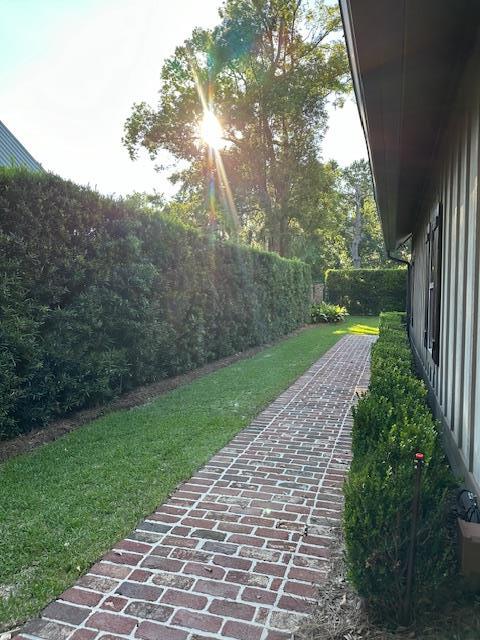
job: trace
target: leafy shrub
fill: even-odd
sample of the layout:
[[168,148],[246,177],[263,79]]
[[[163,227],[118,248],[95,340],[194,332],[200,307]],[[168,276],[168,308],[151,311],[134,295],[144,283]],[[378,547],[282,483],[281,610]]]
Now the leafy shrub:
[[377,315],[381,312],[405,309],[406,303],[407,271],[403,268],[396,269],[331,269],[326,272],[325,281],[325,295],[328,302],[346,307],[349,313],[355,315]]
[[395,623],[402,622],[405,604],[407,559],[410,536],[414,475],[414,453],[421,452],[425,454],[417,535],[412,616],[430,603],[447,585],[454,571],[453,549],[447,526],[447,497],[453,485],[453,479],[441,448],[439,429],[426,403],[426,387],[413,373],[412,359],[404,324],[404,314],[381,314],[380,336],[372,351],[372,376],[368,392],[360,398],[354,410],[353,443],[353,463],[344,489],[345,497],[344,524],[349,578],[367,602],[373,613]]
[[311,308],[311,314],[310,318],[312,323],[333,323],[343,321],[348,315],[348,314],[345,308],[337,305],[329,304],[325,302],[322,302],[317,304],[313,304]]
[[22,170],[0,169],[0,439],[25,431],[71,411],[106,400],[137,385],[177,374],[230,354],[273,340],[301,325],[308,319],[311,286],[309,268],[300,262],[230,243],[218,242],[155,214],[146,215],[128,206],[50,174],[30,173]]
[[354,420],[354,428],[352,432],[352,450],[353,454],[352,469],[362,465],[364,456],[371,451],[375,447],[380,435],[384,429],[392,426],[395,418],[394,409],[391,402],[387,398],[366,393],[359,401],[352,411]]

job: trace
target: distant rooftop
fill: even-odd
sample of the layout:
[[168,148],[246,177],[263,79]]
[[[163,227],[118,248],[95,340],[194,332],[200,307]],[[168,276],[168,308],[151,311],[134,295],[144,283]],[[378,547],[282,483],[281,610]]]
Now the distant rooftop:
[[35,171],[44,171],[43,167],[33,157],[0,120],[0,166],[20,166]]

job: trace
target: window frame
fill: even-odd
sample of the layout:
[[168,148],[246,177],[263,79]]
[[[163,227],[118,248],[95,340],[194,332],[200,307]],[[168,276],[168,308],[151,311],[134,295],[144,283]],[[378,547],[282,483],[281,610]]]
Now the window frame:
[[437,366],[439,363],[439,352],[441,324],[441,283],[443,232],[443,207],[441,201],[437,207],[433,220],[429,222],[427,229],[426,244],[426,264],[425,316],[424,333],[424,346],[430,353],[433,361]]

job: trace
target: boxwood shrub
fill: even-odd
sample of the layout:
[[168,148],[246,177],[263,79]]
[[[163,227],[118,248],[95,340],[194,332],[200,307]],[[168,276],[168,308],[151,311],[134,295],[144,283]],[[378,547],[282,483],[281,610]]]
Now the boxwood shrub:
[[407,271],[404,267],[394,269],[331,269],[326,272],[325,281],[325,290],[326,300],[331,303],[346,307],[348,313],[356,315],[377,315],[381,312],[388,311],[404,310],[406,305]]
[[8,169],[0,169],[0,437],[4,438],[43,424],[55,417],[104,400],[146,382],[171,376],[241,350],[273,340],[297,327],[309,319],[311,282],[309,269],[305,264],[227,242],[216,241],[158,215],[140,213],[120,202],[52,175]]
[[414,454],[419,451],[425,455],[416,543],[416,559],[414,579],[413,606],[408,613],[413,617],[443,593],[455,569],[452,544],[447,527],[447,501],[454,482],[441,447],[439,429],[426,403],[426,387],[415,375],[402,313],[383,313],[380,320],[380,336],[372,350],[371,382],[367,393],[360,398],[354,410],[353,443],[353,461],[345,487],[345,504],[344,523],[347,565],[350,579],[375,615],[395,623],[404,622],[407,558],[410,536],[414,476]]

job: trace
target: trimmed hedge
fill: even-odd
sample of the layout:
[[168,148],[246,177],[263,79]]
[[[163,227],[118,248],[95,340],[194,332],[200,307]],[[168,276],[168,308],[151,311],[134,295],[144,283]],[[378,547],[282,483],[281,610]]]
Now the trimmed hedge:
[[22,170],[0,169],[0,438],[12,436],[80,408],[99,403],[138,385],[183,372],[219,358],[276,339],[309,319],[311,281],[309,268],[305,264],[241,246],[216,241],[157,215],[149,215],[50,174],[30,173]]
[[406,308],[407,270],[403,268],[396,269],[331,269],[326,272],[325,281],[325,290],[326,300],[331,303],[346,307],[349,313],[355,315],[378,315],[380,312],[402,310]]
[[[413,372],[412,355],[405,328],[405,315],[400,313],[381,314],[379,338],[372,350],[371,382],[367,394],[361,397],[354,411],[353,442],[353,462],[344,488],[345,500],[344,525],[349,578],[368,604],[373,613],[395,623],[404,622],[406,614],[414,616],[434,600],[447,586],[455,570],[454,551],[447,527],[447,503],[454,481],[441,446],[439,428],[426,403],[426,387]],[[414,479],[414,455],[417,451],[425,454],[425,463],[422,475],[421,497],[416,545],[416,558],[412,609],[405,612],[406,572],[410,533]]]

